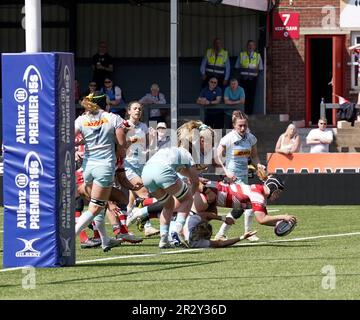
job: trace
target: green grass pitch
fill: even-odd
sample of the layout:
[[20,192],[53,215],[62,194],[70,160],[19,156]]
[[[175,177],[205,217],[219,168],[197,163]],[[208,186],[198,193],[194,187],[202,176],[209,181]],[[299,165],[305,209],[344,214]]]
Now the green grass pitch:
[[[243,241],[233,247],[221,249],[178,249],[162,250],[158,249],[158,238],[145,239],[141,245],[124,244],[104,254],[100,249],[81,250],[78,241],[77,248],[77,265],[73,267],[44,269],[36,269],[33,289],[23,288],[24,278],[28,274],[22,270],[5,271],[2,267],[3,217],[3,208],[0,209],[0,299],[99,299],[112,300],[116,299],[141,300],[153,299],[220,300],[267,299],[360,299],[360,206],[269,206],[270,214],[286,213],[295,214],[298,218],[298,225],[291,234],[283,238],[276,237],[272,228],[261,226],[253,222],[261,241],[257,246]],[[243,217],[230,230],[230,237],[243,233]],[[220,227],[220,222],[212,222],[215,232]],[[130,230],[140,235],[133,225]],[[154,220],[154,225],[158,225],[158,220]],[[222,215],[227,211],[221,210]]]

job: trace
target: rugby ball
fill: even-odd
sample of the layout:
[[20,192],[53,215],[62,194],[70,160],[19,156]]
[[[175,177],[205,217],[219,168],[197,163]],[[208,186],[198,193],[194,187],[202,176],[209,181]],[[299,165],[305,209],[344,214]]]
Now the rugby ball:
[[294,224],[290,222],[285,220],[282,220],[277,222],[275,227],[274,230],[275,234],[280,237],[288,235],[295,227],[296,224],[294,222]]

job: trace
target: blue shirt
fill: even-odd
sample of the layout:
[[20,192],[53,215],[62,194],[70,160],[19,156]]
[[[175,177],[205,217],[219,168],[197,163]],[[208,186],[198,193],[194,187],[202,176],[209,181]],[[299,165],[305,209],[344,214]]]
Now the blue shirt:
[[200,93],[200,97],[205,98],[209,101],[215,101],[218,96],[222,96],[222,92],[221,88],[217,87],[213,90],[210,90],[209,87],[206,87],[202,89]]
[[235,92],[231,90],[231,88],[229,85],[225,90],[224,95],[224,99],[226,96],[229,100],[234,101],[242,99],[245,99],[245,93],[243,88],[239,86],[238,87]]

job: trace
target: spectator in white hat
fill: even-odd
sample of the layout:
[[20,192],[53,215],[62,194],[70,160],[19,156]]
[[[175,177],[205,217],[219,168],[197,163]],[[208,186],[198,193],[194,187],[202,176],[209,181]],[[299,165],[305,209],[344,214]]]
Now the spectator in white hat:
[[167,133],[167,127],[165,122],[159,122],[157,125],[156,129],[158,137],[157,142],[157,150],[170,147],[171,144],[170,137]]
[[[139,100],[140,103],[145,106],[145,105],[158,104],[166,104],[166,100],[164,94],[160,92],[159,84],[153,83],[150,88],[150,93],[148,93]],[[151,109],[150,111],[149,120],[158,121],[164,121],[164,117],[162,116],[161,111],[161,110],[157,108],[155,109]]]

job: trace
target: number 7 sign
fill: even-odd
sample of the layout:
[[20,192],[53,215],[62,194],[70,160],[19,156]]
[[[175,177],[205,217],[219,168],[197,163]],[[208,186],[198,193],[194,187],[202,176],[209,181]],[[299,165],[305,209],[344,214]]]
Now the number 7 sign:
[[273,12],[273,39],[278,40],[295,39],[299,39],[299,13],[295,12]]

